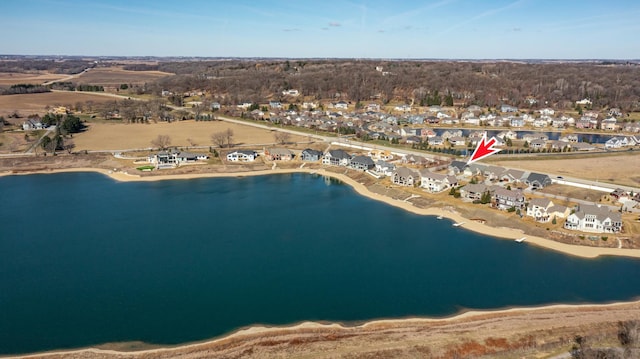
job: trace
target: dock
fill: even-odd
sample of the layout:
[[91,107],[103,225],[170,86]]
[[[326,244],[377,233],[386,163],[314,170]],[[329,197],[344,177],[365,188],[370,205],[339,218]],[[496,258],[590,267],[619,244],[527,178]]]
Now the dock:
[[465,224],[465,222],[457,222],[459,223],[454,223],[453,226],[456,227],[463,226],[461,225]]
[[515,240],[515,241],[519,243],[520,243],[526,240],[526,237],[522,237]]

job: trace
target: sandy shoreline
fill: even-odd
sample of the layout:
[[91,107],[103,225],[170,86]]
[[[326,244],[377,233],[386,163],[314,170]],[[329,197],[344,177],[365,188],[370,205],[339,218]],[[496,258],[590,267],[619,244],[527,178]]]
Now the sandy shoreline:
[[[359,325],[350,326],[340,323],[330,323],[326,324],[307,321],[292,325],[267,327],[261,326],[253,326],[238,330],[226,335],[216,338],[188,344],[149,349],[125,351],[95,348],[91,347],[87,348],[46,352],[13,356],[1,356],[5,358],[89,357],[95,356],[100,357],[106,356],[125,357],[163,357],[189,353],[208,348],[236,343],[261,337],[266,337],[288,333],[313,333],[318,336],[322,333],[368,331],[374,332],[394,328],[414,328],[429,324],[452,325],[456,323],[488,320],[493,321],[497,318],[506,318],[512,316],[522,316],[527,321],[539,314],[548,317],[550,313],[604,312],[605,317],[608,310],[624,311],[628,310],[631,315],[628,319],[640,319],[637,314],[640,309],[640,301],[603,304],[566,305],[562,304],[523,308],[514,308],[480,311],[468,311],[448,317],[438,318],[415,318],[372,320]],[[580,314],[569,314],[570,317]]]
[[593,258],[606,255],[640,258],[640,249],[606,248],[581,246],[562,243],[536,236],[526,235],[520,230],[505,227],[495,228],[466,218],[457,213],[438,208],[417,208],[412,203],[393,199],[370,191],[363,185],[343,174],[333,172],[322,169],[310,169],[300,168],[267,170],[221,173],[183,174],[177,174],[142,176],[96,168],[70,168],[68,169],[60,169],[40,171],[33,171],[15,174],[7,172],[0,173],[0,176],[12,175],[46,174],[76,172],[96,172],[107,176],[117,181],[124,182],[141,181],[148,182],[166,180],[184,180],[200,178],[220,178],[256,176],[279,174],[304,173],[328,176],[339,180],[351,186],[358,193],[371,199],[383,202],[419,215],[441,216],[457,223],[463,223],[460,227],[482,234],[503,239],[514,240],[519,238],[526,237],[524,244],[528,243],[567,254],[585,258]]

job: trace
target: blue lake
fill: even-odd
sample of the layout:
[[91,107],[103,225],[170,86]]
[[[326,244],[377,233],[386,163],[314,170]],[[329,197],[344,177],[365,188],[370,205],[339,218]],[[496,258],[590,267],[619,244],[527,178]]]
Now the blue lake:
[[418,216],[356,194],[349,186],[319,176],[299,174],[238,178],[179,180],[143,183],[118,183],[97,173],[54,174],[0,177],[0,354],[22,353],[126,341],[173,344],[212,338],[252,324],[283,325],[306,320],[356,322],[379,318],[400,318],[414,316],[448,316],[467,309],[487,309],[560,303],[599,303],[630,300],[640,297],[640,261],[623,258],[581,259],[510,241],[500,240],[452,227],[450,221]]

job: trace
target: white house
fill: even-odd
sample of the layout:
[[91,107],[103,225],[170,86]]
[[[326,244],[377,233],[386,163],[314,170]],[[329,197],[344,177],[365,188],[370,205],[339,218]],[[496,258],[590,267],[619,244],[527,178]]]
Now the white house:
[[228,153],[226,157],[228,161],[235,162],[250,162],[254,161],[257,157],[257,153],[255,151],[251,150],[237,150],[230,153]]
[[529,201],[527,208],[526,215],[532,217],[539,222],[548,222],[554,218],[563,218],[567,217],[569,213],[569,209],[565,206],[555,205],[550,199],[546,198],[534,198]]
[[564,225],[566,229],[597,233],[619,233],[622,229],[622,223],[621,214],[618,212],[611,212],[608,208],[597,205],[581,205],[578,211],[569,215]]
[[420,187],[424,188],[431,192],[440,192],[442,191],[458,185],[458,182],[455,176],[434,173],[426,169],[420,171],[421,182]]

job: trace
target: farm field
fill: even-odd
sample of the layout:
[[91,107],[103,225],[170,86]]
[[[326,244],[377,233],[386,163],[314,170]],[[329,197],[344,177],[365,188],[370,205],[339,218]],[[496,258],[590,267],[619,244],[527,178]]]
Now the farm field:
[[94,68],[82,74],[73,80],[74,82],[86,84],[109,86],[119,85],[124,83],[129,84],[142,84],[156,80],[163,77],[169,76],[174,74],[158,71],[132,71],[124,70],[119,67],[110,67],[108,68]]
[[[229,128],[234,132],[232,143],[239,146],[246,145],[253,145],[254,149],[260,149],[264,146],[271,146],[274,142],[274,136],[272,131],[220,121],[197,122],[192,120],[171,123],[139,124],[105,123],[89,123],[87,131],[73,136],[77,151],[86,150],[113,150],[142,149],[151,147],[151,141],[159,135],[169,135],[171,139],[171,146],[214,146],[211,139],[212,133],[224,131]],[[291,135],[290,142],[301,142],[308,141],[307,136],[299,136]]]
[[633,152],[627,154],[615,155],[608,157],[583,158],[531,160],[503,161],[492,162],[492,164],[548,173],[566,176],[630,186],[636,186],[640,185],[640,173],[636,170],[640,168],[640,153]]
[[0,86],[10,86],[16,84],[41,84],[48,81],[65,78],[69,75],[62,74],[55,74],[43,72],[44,73],[0,73]]
[[0,115],[6,118],[15,111],[24,117],[35,114],[45,115],[47,106],[72,106],[79,102],[93,101],[97,103],[112,102],[115,100],[110,97],[85,93],[65,92],[49,92],[47,93],[26,94],[14,95],[8,95],[0,96]]

